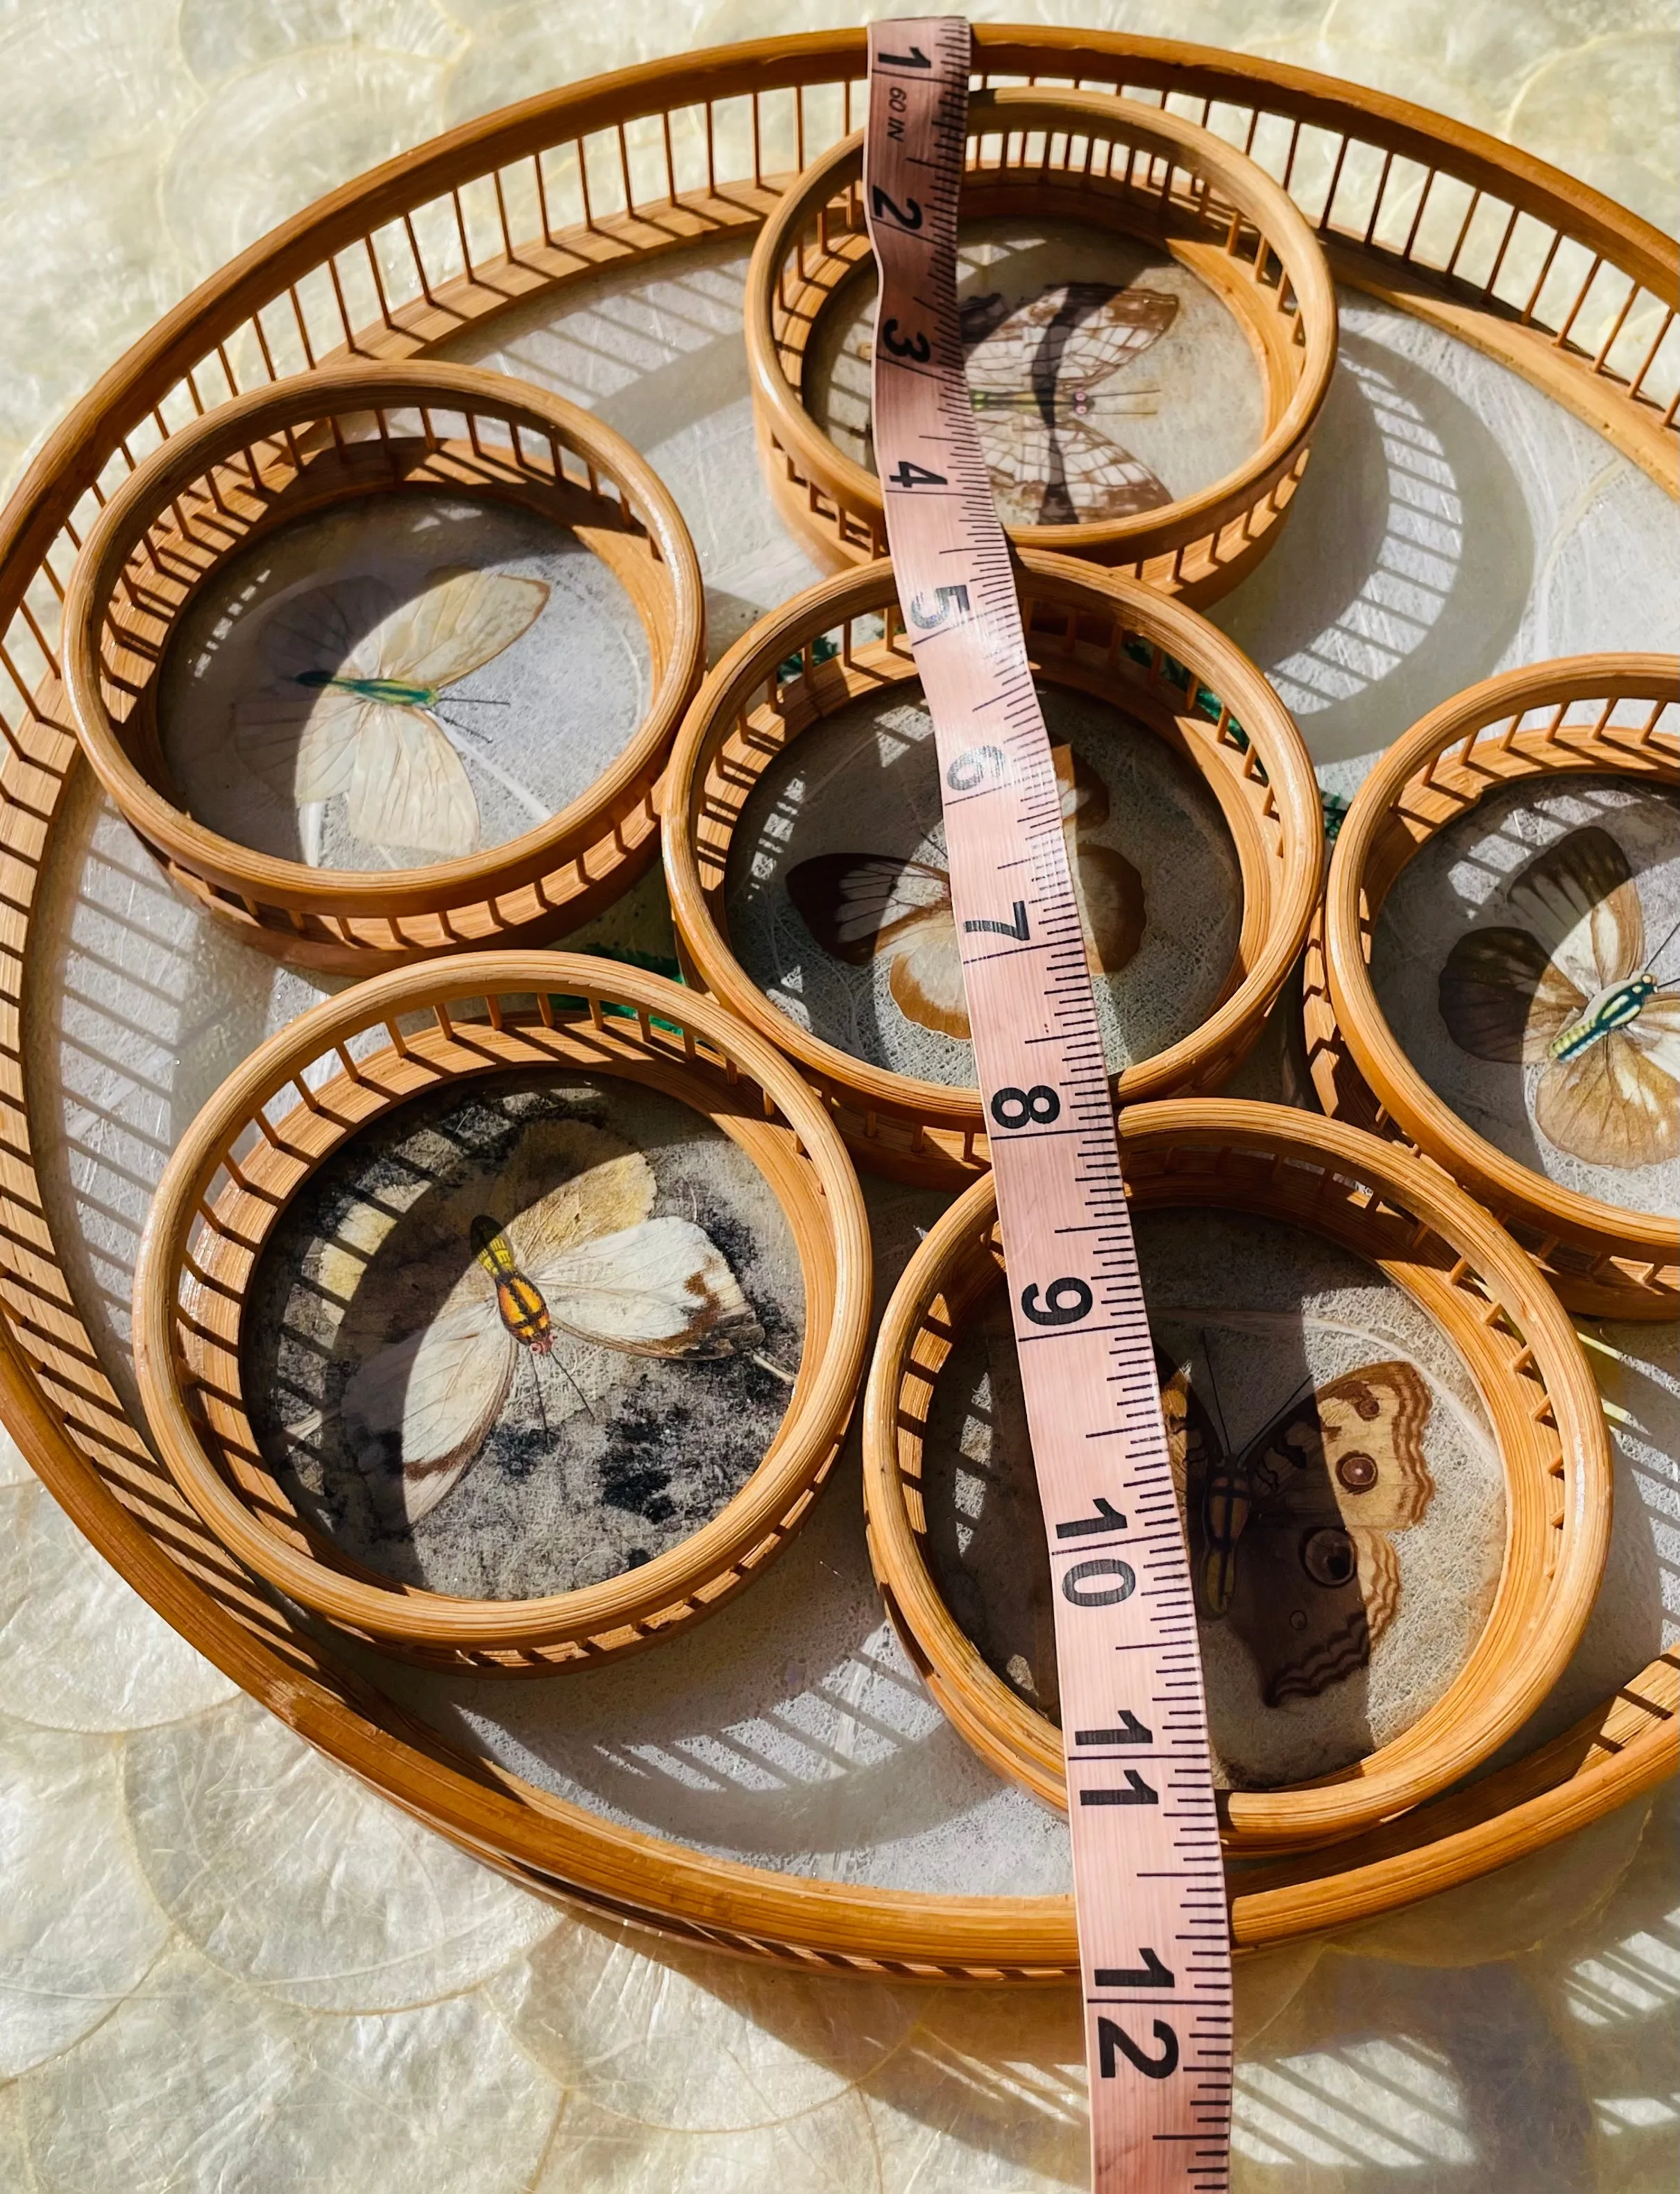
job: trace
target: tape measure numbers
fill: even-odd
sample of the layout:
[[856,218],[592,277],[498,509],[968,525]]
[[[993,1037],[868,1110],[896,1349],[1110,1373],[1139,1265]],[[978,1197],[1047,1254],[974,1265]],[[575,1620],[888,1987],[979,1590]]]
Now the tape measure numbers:
[[898,589],[936,737],[951,879],[979,1081],[988,1125],[1022,1386],[1050,1548],[1090,2089],[1094,2185],[1100,2194],[1228,2186],[1232,1995],[1228,1926],[1194,1604],[1119,1161],[1113,1105],[1062,824],[1061,796],[1021,625],[1009,546],[997,516],[966,382],[956,292],[957,220],[964,167],[970,37],[964,20],[943,16],[872,26],[863,202],[881,278],[872,366],[874,442]]

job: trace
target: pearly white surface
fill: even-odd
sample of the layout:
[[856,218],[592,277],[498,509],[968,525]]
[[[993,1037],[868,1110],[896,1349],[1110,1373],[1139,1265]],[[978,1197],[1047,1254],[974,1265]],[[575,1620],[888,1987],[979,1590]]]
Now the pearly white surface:
[[[272,1960],[256,1977],[214,1964],[166,1915],[167,1950],[138,1978],[149,1931],[124,1852],[131,1834],[120,1754],[198,1733],[208,1778],[187,1812],[207,1849],[243,1847],[239,1810],[216,1795],[261,1759],[206,1742],[233,1693],[78,1542],[3,1441],[0,1588],[0,1714],[89,1751],[61,1788],[81,1826],[58,1837],[55,1798],[8,1762],[31,1850],[63,1852],[61,1874],[22,1902],[27,2021],[50,2020],[53,1992],[111,2009],[25,2072],[0,2063],[0,2186],[20,2194],[393,2194],[422,2185],[456,2194],[1061,2193],[1084,2182],[1083,2076],[1067,1991],[850,1990],[694,1958],[626,1933],[605,1958],[594,1930],[506,1892],[542,1944],[485,1981],[475,1952],[440,1967],[438,2000],[382,2012],[318,2009],[251,1983],[267,1974],[354,2002],[373,1901],[389,1907],[388,1968],[435,1956],[440,1922],[410,1888],[457,1880],[406,1824],[365,1869],[351,1864],[342,1823],[383,1810],[273,1725],[272,1764],[245,1806],[250,1869],[223,1858],[181,1910],[204,1933],[220,1912]],[[0,218],[0,477],[14,479],[70,400],[216,261],[373,158],[544,85],[701,43],[859,19],[841,0],[647,0],[635,10],[510,0],[0,0],[0,78],[9,89]],[[1273,1954],[1240,1969],[1237,2186],[1242,2193],[1640,2194],[1672,2185],[1680,1921],[1672,1787],[1580,1837],[1364,1935]],[[1357,497],[1316,462],[1277,554],[1221,617],[1286,684],[1320,761],[1368,755],[1430,702],[1501,662],[1595,645],[1673,645],[1673,509],[1604,445],[1486,362],[1361,300],[1347,300],[1348,365],[1320,451],[1363,449]],[[37,1146],[50,1200],[86,1234],[74,1284],[121,1392],[134,1233],[172,1139],[228,1066],[314,991],[244,958],[181,912],[121,828],[84,793],[45,900],[63,1014],[36,1037],[32,1108],[65,1125]],[[1509,135],[1671,227],[1677,152],[1674,0],[972,0],[971,12],[1208,39],[1372,83]],[[706,560],[715,647],[811,574],[757,497],[738,342],[739,272],[666,279],[647,307],[604,285],[616,322],[560,326],[564,370],[676,485]],[[1680,1615],[1670,1337],[1620,1334],[1606,1392],[1625,1413],[1612,1579],[1584,1650],[1572,1714],[1602,1694]],[[544,378],[541,325],[505,339],[511,369]],[[268,1807],[296,1826],[284,1851],[260,1830]]]

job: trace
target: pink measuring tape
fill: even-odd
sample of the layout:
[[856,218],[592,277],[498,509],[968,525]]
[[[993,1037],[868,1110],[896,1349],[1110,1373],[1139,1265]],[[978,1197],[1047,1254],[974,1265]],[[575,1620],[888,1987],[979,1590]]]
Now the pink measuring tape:
[[966,382],[956,292],[958,219],[965,158],[970,37],[965,20],[948,17],[887,22],[871,28],[863,199],[881,277],[872,365],[874,444],[899,593],[935,732],[952,899],[1007,1260],[1010,1306],[1051,1563],[1097,2194],[1228,2188],[1232,2002],[1228,1921],[1193,1597],[1119,1159],[1112,1101],[1062,825],[1060,790],[1031,673],[1006,539],[997,516]]

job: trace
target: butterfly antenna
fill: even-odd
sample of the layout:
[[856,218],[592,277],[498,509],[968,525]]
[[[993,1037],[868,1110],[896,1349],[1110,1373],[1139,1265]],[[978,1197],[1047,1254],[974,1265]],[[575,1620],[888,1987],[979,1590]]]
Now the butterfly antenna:
[[539,1417],[545,1441],[549,1438],[550,1433],[542,1390],[541,1378],[538,1372],[534,1357],[530,1357],[527,1351],[527,1358],[532,1375],[533,1383]]
[[789,1387],[796,1385],[797,1376],[761,1353],[753,1352],[749,1360]]
[[1648,974],[1654,971],[1656,962],[1680,931],[1680,918],[1677,918],[1656,949],[1647,957],[1645,972]]
[[[595,1413],[585,1394],[577,1381],[562,1363],[555,1362],[555,1367],[571,1387],[585,1413],[594,1419]],[[554,1363],[555,1359],[551,1355],[550,1361]]]
[[1198,1330],[1208,1375],[1210,1394],[1223,1450],[1228,1456],[1231,1450],[1231,1444],[1224,1417],[1205,1327]]

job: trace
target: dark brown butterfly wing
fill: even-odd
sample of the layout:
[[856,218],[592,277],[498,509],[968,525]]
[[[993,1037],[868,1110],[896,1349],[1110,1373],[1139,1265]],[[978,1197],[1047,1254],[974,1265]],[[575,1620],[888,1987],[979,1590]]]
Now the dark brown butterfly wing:
[[1427,1387],[1414,1365],[1397,1360],[1375,1363],[1316,1389],[1283,1413],[1244,1454],[1240,1471],[1249,1503],[1234,1567],[1228,1617],[1257,1663],[1268,1705],[1314,1697],[1368,1664],[1371,1646],[1392,1621],[1399,1603],[1401,1577],[1390,1534],[1419,1520],[1435,1491],[1421,1444],[1431,1404]]
[[1510,1065],[1545,1060],[1549,1044],[1586,1003],[1585,996],[1550,958],[1539,942],[1527,932],[1505,926],[1468,932],[1453,945],[1439,977],[1438,998],[1441,1015],[1455,1044],[1474,1056]]
[[853,852],[819,856],[796,864],[787,874],[786,887],[794,906],[818,945],[833,956],[854,967],[865,965],[910,925],[929,916],[950,912],[950,883],[945,871],[918,862]]

